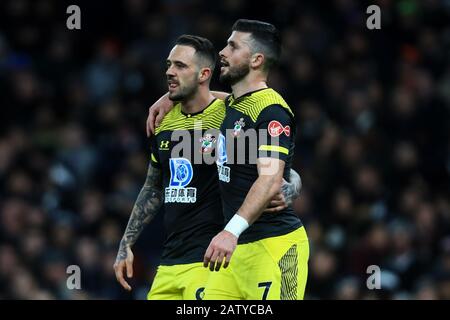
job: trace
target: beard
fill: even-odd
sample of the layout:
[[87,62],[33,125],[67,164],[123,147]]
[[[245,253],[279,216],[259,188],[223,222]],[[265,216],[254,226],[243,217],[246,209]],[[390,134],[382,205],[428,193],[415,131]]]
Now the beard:
[[248,62],[246,62],[233,67],[229,66],[228,67],[228,72],[224,74],[220,74],[220,81],[231,86],[235,84],[244,78],[250,72],[250,68]]
[[169,99],[172,101],[184,101],[195,95],[196,92],[198,88],[197,89],[197,85],[198,84],[193,81],[192,80],[192,84],[183,86],[179,85],[178,90],[178,91],[170,93],[169,94]]

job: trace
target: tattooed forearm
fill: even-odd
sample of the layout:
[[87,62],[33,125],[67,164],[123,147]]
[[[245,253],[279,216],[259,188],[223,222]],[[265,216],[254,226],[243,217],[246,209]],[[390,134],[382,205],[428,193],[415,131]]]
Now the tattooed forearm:
[[149,165],[147,177],[145,183],[140,192],[135,203],[123,237],[120,243],[119,251],[116,260],[122,260],[127,258],[127,248],[133,246],[146,224],[148,224],[158,212],[162,204],[163,196],[162,197],[161,171]]
[[288,205],[292,204],[293,200],[299,196],[300,191],[302,187],[302,184],[301,179],[299,175],[295,170],[291,169],[290,172],[290,182],[285,182],[287,181],[283,180],[282,188],[281,188],[285,199],[286,205]]

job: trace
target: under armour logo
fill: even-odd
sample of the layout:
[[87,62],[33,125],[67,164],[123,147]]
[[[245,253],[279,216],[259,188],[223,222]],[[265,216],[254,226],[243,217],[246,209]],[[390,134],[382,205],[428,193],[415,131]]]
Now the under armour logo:
[[161,141],[159,149],[162,150],[168,150],[169,146],[169,142],[168,140],[165,140]]

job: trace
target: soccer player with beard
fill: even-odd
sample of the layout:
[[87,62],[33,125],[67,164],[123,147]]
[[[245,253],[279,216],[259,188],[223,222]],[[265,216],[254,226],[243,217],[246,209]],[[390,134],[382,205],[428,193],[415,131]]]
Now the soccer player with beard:
[[[288,180],[293,157],[296,125],[293,113],[283,98],[275,91],[267,86],[267,78],[271,69],[279,60],[281,49],[281,43],[278,31],[273,25],[260,21],[240,19],[234,24],[227,45],[220,53],[222,67],[220,75],[221,80],[232,85],[232,95],[225,100],[227,109],[219,137],[217,161],[219,171],[220,187],[224,213],[227,224],[224,229],[213,238],[205,254],[204,266],[216,271],[209,276],[205,291],[205,299],[223,300],[228,299],[271,299],[292,300],[303,299],[307,277],[309,253],[309,244],[305,229],[300,220],[290,206],[275,215],[263,213],[264,208],[281,187],[283,178]],[[254,131],[258,137],[256,144],[252,139],[245,139]],[[237,160],[246,154],[244,164]],[[256,155],[255,160],[248,156],[253,151]]]
[[[215,99],[209,90],[209,84],[215,64],[215,51],[209,40],[200,37],[185,35],[178,39],[167,60],[167,81],[170,92],[166,98],[174,102],[174,106],[164,118],[151,140],[152,149],[151,158],[146,181],[137,199],[120,245],[114,268],[117,279],[126,290],[132,289],[124,278],[124,270],[129,278],[133,275],[133,254],[131,249],[145,225],[149,223],[163,205],[165,213],[165,225],[168,236],[165,242],[162,259],[147,299],[161,300],[172,299],[201,299],[206,280],[210,273],[202,264],[204,253],[211,238],[223,229],[224,223],[219,191],[217,168],[213,161],[204,161],[205,154],[214,153],[214,146],[220,126],[225,116],[225,106],[223,100]],[[283,187],[287,203],[299,194],[299,176],[295,183],[286,183]],[[275,195],[267,212],[278,212],[286,206],[283,196]],[[174,137],[181,137],[189,139],[187,152],[178,156],[174,150],[181,142]],[[195,153],[202,153],[200,158]]]
[[[131,248],[146,224],[148,224],[162,206],[165,213],[165,227],[167,234],[160,264],[147,299],[170,300],[200,299],[209,273],[202,265],[203,256],[207,246],[212,237],[223,228],[223,218],[217,179],[217,170],[214,162],[208,164],[204,161],[203,154],[195,155],[196,152],[211,152],[210,145],[218,133],[204,135],[205,131],[219,128],[225,114],[224,102],[214,97],[209,90],[209,84],[216,62],[216,51],[209,40],[195,36],[185,35],[178,38],[167,59],[167,79],[170,100],[177,101],[173,109],[169,112],[151,140],[151,159],[145,183],[138,196],[122,239],[114,267],[117,279],[126,290],[132,289],[124,278],[124,270],[129,278],[133,275],[133,255]],[[186,143],[185,137],[188,141],[188,152],[181,151],[177,156],[173,150],[181,143]],[[182,137],[181,141],[173,141],[175,136]]]
[[[263,213],[263,209],[273,195],[279,188],[284,178],[289,181],[289,170],[291,166],[294,147],[295,125],[293,113],[282,97],[267,86],[268,71],[276,64],[280,54],[280,43],[277,31],[273,25],[259,21],[239,20],[234,26],[228,44],[221,53],[222,61],[221,80],[230,83],[234,94],[226,99],[227,110],[225,119],[221,127],[222,134],[219,138],[218,165],[222,199],[227,226],[211,242],[205,255],[204,266],[209,265],[211,270],[220,270],[223,262],[225,270],[210,275],[205,292],[206,299],[303,299],[306,284],[309,253],[309,243],[304,227],[290,206],[276,215]],[[259,140],[254,144],[244,143],[244,150],[235,149],[233,157],[227,155],[227,146],[236,147],[234,141],[246,139],[246,134],[252,130],[258,133]],[[147,132],[151,131],[156,115],[162,119],[167,106],[163,103],[151,108],[147,123]],[[245,158],[244,164],[236,161],[243,154],[250,155],[252,150],[257,152],[257,159]],[[233,254],[233,263],[228,267]]]

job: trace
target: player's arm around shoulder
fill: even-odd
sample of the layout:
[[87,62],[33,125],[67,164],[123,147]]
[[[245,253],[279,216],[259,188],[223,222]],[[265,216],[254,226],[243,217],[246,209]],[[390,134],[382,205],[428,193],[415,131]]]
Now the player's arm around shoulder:
[[[174,102],[169,99],[169,95],[170,94],[166,93],[156,101],[153,105],[149,107],[148,116],[146,122],[146,133],[148,137],[155,133],[155,129],[161,124],[164,117],[171,111],[175,104]],[[225,100],[230,94],[225,92],[215,91],[211,91],[214,97],[221,100]]]
[[174,106],[174,102],[169,99],[169,95],[170,94],[166,93],[156,101],[153,105],[149,107],[149,111],[148,116],[146,122],[146,133],[148,137],[155,133],[155,129],[160,125],[165,115],[171,111]]

